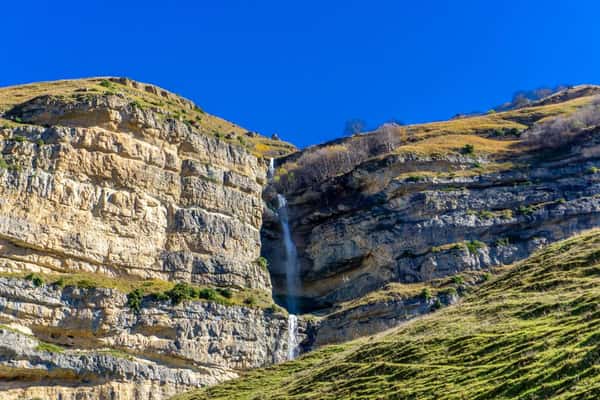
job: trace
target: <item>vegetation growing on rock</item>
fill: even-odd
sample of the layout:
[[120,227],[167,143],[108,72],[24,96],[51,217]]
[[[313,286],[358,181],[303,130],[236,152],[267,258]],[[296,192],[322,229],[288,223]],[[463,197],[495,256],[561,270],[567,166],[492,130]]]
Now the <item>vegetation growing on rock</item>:
[[490,399],[525,399],[538,398],[595,399],[600,393],[600,383],[597,365],[600,318],[597,305],[600,294],[599,253],[600,245],[600,231],[595,230],[550,246],[496,278],[476,289],[460,304],[447,308],[376,337],[322,348],[286,364],[248,373],[244,378],[198,392],[177,396],[177,400],[216,399],[259,399],[266,392],[271,399],[378,399],[384,393],[387,398]]

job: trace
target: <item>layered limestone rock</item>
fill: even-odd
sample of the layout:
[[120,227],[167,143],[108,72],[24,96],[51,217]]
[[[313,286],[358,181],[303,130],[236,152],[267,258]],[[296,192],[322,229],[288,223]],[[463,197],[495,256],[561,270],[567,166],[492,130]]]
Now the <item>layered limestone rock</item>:
[[[510,166],[495,172],[452,174],[447,173],[484,167],[489,160],[466,155],[441,155],[392,154],[359,164],[350,172],[287,194],[290,222],[301,265],[302,295],[320,308],[360,297],[391,282],[414,283],[457,274],[462,271],[484,269],[494,265],[508,264],[525,257],[544,244],[570,236],[574,233],[600,225],[600,177],[595,172],[600,165],[600,133],[595,129],[560,151],[526,154],[511,160]],[[263,252],[271,261],[276,293],[285,293],[280,248],[280,229],[273,211],[266,210],[263,234]]]
[[115,276],[123,275],[185,281],[209,285],[270,289],[268,273],[253,263],[259,255],[262,205],[260,195],[265,178],[265,169],[261,162],[242,148],[196,132],[191,126],[174,119],[165,119],[161,114],[135,106],[127,99],[114,95],[88,95],[74,100],[43,96],[12,109],[7,116],[29,123],[48,127],[32,126],[1,131],[7,139],[18,137],[26,140],[6,140],[2,142],[2,151],[9,168],[0,172],[0,188],[3,201],[0,205],[0,235],[3,247],[0,257],[5,268],[65,272],[89,271]]
[[[55,285],[44,285],[37,287],[29,281],[16,278],[0,278],[0,321],[27,326],[37,338],[71,348],[88,349],[99,347],[117,348],[121,350],[165,360],[187,362],[181,365],[212,365],[241,370],[284,361],[287,357],[288,320],[286,314],[269,309],[222,305],[217,303],[196,301],[173,305],[168,301],[145,300],[138,313],[127,306],[127,296],[114,289],[98,288],[87,289],[72,287],[61,288]],[[299,338],[305,338],[301,331]]]
[[[185,369],[161,365],[152,361],[114,352],[64,350],[46,345],[31,337],[17,331],[0,327],[0,378],[0,389],[3,399],[43,398],[83,400],[102,399],[148,399],[159,400],[184,390],[217,383],[225,379],[236,377],[235,372],[214,368],[205,368]],[[50,381],[55,385],[47,385]]]
[[[222,129],[230,129],[238,134],[241,129],[202,112],[191,102],[156,87],[127,80],[99,80],[53,84],[56,92],[69,85],[79,88],[66,94],[45,94],[11,106],[0,119],[0,272],[7,278],[0,278],[0,324],[17,324],[33,336],[24,336],[4,328],[0,330],[0,398],[119,399],[163,399],[189,388],[212,384],[237,376],[237,371],[283,361],[287,356],[287,315],[253,305],[222,305],[214,302],[186,301],[178,305],[145,297],[139,311],[128,306],[127,294],[116,289],[38,284],[23,279],[23,273],[34,272],[54,276],[77,274],[134,282],[149,280],[177,282],[250,293],[271,292],[269,272],[258,263],[266,164],[234,140],[223,138]],[[48,351],[40,340],[65,347],[62,351]],[[2,97],[0,104],[11,103]]]

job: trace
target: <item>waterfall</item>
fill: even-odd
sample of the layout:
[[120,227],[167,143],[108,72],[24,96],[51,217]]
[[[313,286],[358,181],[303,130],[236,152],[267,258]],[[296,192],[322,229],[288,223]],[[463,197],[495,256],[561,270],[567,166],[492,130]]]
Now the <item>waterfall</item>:
[[290,313],[288,317],[288,360],[293,360],[297,355],[297,349],[298,345],[297,340],[298,322],[297,315]]
[[267,177],[268,179],[272,179],[274,176],[275,169],[274,162],[274,158],[270,158],[269,165],[267,173]]
[[285,268],[287,297],[286,301],[289,314],[288,325],[288,359],[295,358],[297,351],[297,333],[298,325],[296,312],[298,312],[297,299],[299,284],[299,270],[296,247],[293,241],[289,225],[289,221],[286,198],[282,195],[278,193],[277,197],[278,205],[278,214],[282,229],[285,254],[284,264]]

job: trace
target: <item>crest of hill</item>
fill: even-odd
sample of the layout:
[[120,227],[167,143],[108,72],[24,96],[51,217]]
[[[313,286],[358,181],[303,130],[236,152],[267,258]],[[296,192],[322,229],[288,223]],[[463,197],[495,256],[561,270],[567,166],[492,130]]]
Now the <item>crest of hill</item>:
[[0,88],[0,127],[11,127],[16,125],[20,122],[6,118],[6,113],[15,107],[42,96],[51,96],[74,102],[87,96],[104,95],[116,95],[127,99],[138,107],[150,109],[155,112],[188,123],[202,133],[218,137],[223,140],[241,145],[259,157],[277,157],[295,151],[295,147],[289,143],[278,140],[273,140],[247,130],[235,124],[213,115],[207,113],[191,101],[157,86],[139,82],[127,78],[111,77],[95,77],[82,79],[41,82]]
[[448,399],[597,399],[600,394],[600,370],[598,366],[600,351],[600,314],[598,306],[600,299],[600,230],[592,230],[566,240],[553,244],[474,290],[459,304],[445,308],[380,335],[320,349],[285,364],[249,372],[242,378],[201,391],[180,395],[176,400],[223,399],[234,400],[267,399],[410,399],[425,398]]
[[[358,166],[367,162],[400,154],[418,157],[442,157],[450,155],[459,155],[469,148],[477,150],[477,155],[492,161],[502,162],[522,156],[531,149],[523,145],[525,133],[533,127],[544,123],[556,118],[568,116],[593,102],[600,93],[600,86],[590,85],[579,85],[560,91],[527,106],[500,112],[491,111],[486,114],[469,116],[442,121],[402,126],[394,124],[385,124],[374,131],[362,133],[310,147],[302,151],[290,154],[277,160],[278,171],[275,179],[280,191],[292,192],[298,189],[330,178],[348,173]],[[312,177],[310,170],[321,170],[319,177]],[[327,168],[313,166],[324,163],[329,164]]]

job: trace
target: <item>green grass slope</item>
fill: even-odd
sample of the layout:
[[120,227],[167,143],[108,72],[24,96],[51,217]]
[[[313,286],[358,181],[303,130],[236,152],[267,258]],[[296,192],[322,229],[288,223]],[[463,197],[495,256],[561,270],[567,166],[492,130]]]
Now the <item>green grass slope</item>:
[[291,362],[265,369],[247,372],[242,378],[211,388],[181,395],[176,400],[209,399],[528,399],[600,399],[600,230],[593,230],[550,246],[476,289],[459,304],[438,311],[381,335],[344,344],[322,348]]

